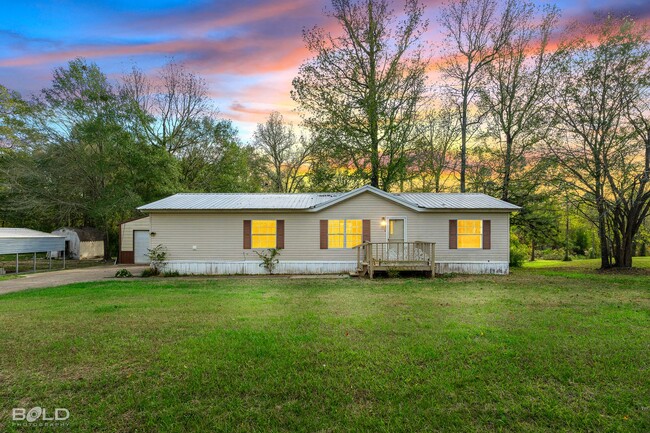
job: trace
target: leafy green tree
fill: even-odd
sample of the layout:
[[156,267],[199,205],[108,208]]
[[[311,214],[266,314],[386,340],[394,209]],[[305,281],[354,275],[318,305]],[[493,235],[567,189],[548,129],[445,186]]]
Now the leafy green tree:
[[166,151],[139,139],[130,128],[131,118],[140,114],[133,112],[133,106],[116,91],[96,64],[76,58],[65,67],[56,68],[51,86],[43,90],[30,121],[41,133],[38,140],[28,143],[27,150],[13,155],[2,167],[3,177],[6,181],[7,201],[2,205],[17,214],[31,214],[43,221],[39,226],[72,225],[93,226],[105,231],[105,256],[110,259],[111,245],[119,222],[132,214],[136,206],[164,195],[175,188],[172,161]]
[[388,0],[332,0],[332,8],[328,14],[337,24],[340,30],[336,36],[319,27],[304,32],[304,40],[314,57],[301,66],[298,75],[293,81],[292,97],[299,105],[308,127],[327,137],[324,141],[332,145],[331,151],[340,168],[369,181],[371,185],[387,190],[403,179],[412,142],[412,134],[417,110],[425,91],[425,72],[427,63],[423,54],[420,38],[427,28],[428,23],[423,17],[423,9],[418,0],[406,0],[403,12],[398,15],[392,9]]
[[199,129],[195,134],[198,138],[179,152],[177,156],[180,175],[179,182],[184,190],[196,192],[219,192],[258,191],[262,185],[252,148],[241,146],[238,139],[238,132],[229,120],[217,120],[211,117],[205,117],[194,126]]
[[253,143],[261,159],[261,166],[265,181],[272,191],[286,193],[296,192],[305,188],[307,174],[309,167],[313,160],[314,142],[303,136],[296,136],[291,125],[285,123],[282,115],[278,112],[272,112],[266,122],[258,125],[254,135]]
[[549,105],[554,114],[559,139],[547,147],[563,170],[563,177],[571,185],[574,198],[594,210],[596,217],[594,221],[599,233],[601,267],[631,267],[634,239],[650,210],[650,148],[642,119],[648,118],[645,109],[638,113],[633,109],[638,103],[647,101],[645,91],[650,75],[650,49],[646,38],[647,29],[630,19],[606,17],[584,32],[597,35],[595,41],[580,38],[564,44],[561,58],[553,72],[554,76],[563,77],[552,93],[553,103]]

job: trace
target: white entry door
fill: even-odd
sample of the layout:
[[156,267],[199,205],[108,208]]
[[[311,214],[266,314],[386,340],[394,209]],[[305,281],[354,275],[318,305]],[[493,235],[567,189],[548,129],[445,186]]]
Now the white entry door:
[[149,230],[135,230],[133,238],[134,244],[134,263],[139,264],[147,264],[151,261],[148,256],[149,242]]
[[405,233],[406,230],[405,225],[405,220],[402,218],[389,218],[388,223],[388,227],[387,240],[389,243],[387,247],[387,251],[388,259],[394,261],[399,260],[403,260],[404,251]]
[[389,223],[388,242],[396,242],[403,243],[405,240],[405,219],[389,218]]

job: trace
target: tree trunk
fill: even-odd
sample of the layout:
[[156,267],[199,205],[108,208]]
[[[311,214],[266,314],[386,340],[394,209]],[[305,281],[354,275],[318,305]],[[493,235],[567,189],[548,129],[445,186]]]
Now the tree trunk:
[[467,95],[463,95],[462,107],[461,112],[461,156],[460,179],[460,192],[463,193],[466,191],[466,174],[467,132]]
[[531,251],[530,262],[535,261],[535,250],[536,244],[535,246],[535,241],[534,238],[531,242]]
[[105,229],[104,232],[104,260],[110,262],[112,258],[111,259],[110,249],[109,238],[109,234],[107,229]]
[[504,162],[504,172],[502,190],[502,195],[501,200],[507,201],[509,197],[509,192],[511,172],[512,160],[512,152],[513,140],[511,136],[507,134],[506,139],[506,152]]
[[605,210],[602,204],[602,199],[598,199],[599,201],[597,208],[599,214],[598,217],[598,230],[600,243],[601,265],[601,269],[607,269],[611,267],[610,255],[606,230]]

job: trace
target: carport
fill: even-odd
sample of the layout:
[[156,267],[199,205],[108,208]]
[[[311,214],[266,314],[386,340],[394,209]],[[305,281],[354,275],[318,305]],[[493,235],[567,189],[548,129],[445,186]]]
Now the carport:
[[[36,271],[36,253],[47,253],[63,251],[65,253],[65,237],[23,228],[0,228],[0,255],[16,254],[16,273],[19,273],[19,254],[33,253],[33,270]],[[51,270],[51,254],[49,254],[49,266]],[[65,255],[64,253],[63,266],[65,270]]]

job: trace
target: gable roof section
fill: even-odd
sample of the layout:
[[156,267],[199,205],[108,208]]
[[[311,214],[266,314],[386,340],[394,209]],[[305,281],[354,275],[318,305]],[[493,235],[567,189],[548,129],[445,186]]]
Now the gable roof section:
[[345,193],[307,193],[287,194],[265,193],[180,193],[137,208],[143,211],[168,211],[189,210],[193,211],[210,210],[230,211],[239,210],[292,210],[317,212],[366,192],[419,212],[431,210],[483,210],[516,211],[519,207],[506,202],[484,194],[464,193],[388,193],[372,186],[367,185]]
[[418,207],[411,202],[401,199],[395,194],[389,193],[369,185],[364,186],[342,194],[328,201],[319,204],[312,209],[314,211],[318,211],[326,208],[359,195],[365,192],[371,193],[402,206],[409,208],[416,211],[422,211]]

